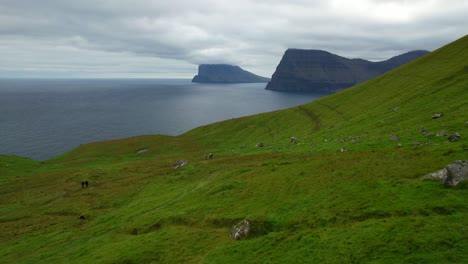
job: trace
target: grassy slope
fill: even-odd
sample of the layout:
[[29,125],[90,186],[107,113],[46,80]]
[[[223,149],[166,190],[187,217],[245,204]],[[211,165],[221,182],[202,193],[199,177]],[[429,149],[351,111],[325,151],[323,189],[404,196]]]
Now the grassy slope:
[[[198,128],[178,137],[145,136],[121,140],[88,144],[42,164],[27,159],[0,156],[0,209],[0,260],[7,263],[67,262],[86,263],[204,262],[213,263],[303,262],[334,263],[354,262],[359,263],[461,263],[468,258],[467,216],[468,190],[464,187],[449,189],[437,182],[421,180],[421,176],[441,168],[455,159],[467,159],[468,111],[468,36],[407,65],[361,85],[299,107],[226,121]],[[248,240],[234,242],[227,236],[231,226],[245,217],[252,221],[254,230]],[[456,131],[462,135],[460,141],[449,143],[446,138],[419,133],[422,128],[434,134],[443,130],[450,134]],[[175,171],[171,166],[176,159],[189,159],[191,164]],[[91,182],[90,188],[82,189],[78,183],[84,178]],[[204,160],[203,155],[212,151],[215,155],[214,160]],[[438,111],[445,115],[432,121],[431,115]],[[298,144],[289,144],[291,135],[300,139]],[[400,142],[390,141],[391,135],[398,135]],[[255,148],[257,142],[266,143],[264,148]],[[342,146],[350,150],[345,153],[338,152]],[[137,155],[139,149],[149,149]],[[82,214],[87,220],[78,220]]]

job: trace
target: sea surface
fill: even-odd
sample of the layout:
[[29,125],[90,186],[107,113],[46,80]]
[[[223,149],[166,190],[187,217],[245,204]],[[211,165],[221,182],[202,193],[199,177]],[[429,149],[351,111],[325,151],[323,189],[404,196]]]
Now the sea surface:
[[277,92],[265,90],[266,83],[232,84],[196,84],[187,79],[0,79],[0,154],[8,154],[28,157],[38,160],[46,160],[86,143],[149,134],[178,135],[199,126],[227,119],[296,106],[320,98],[321,94],[304,94]]

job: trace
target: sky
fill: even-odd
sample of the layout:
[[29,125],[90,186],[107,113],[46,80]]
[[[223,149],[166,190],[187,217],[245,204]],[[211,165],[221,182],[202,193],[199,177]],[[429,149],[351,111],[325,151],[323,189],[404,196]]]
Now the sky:
[[270,78],[287,48],[321,49],[349,58],[361,58],[373,61],[383,60],[413,50],[423,49],[432,51],[467,34],[468,24],[468,1],[463,0],[252,0],[40,0],[0,0],[0,78],[191,78],[196,74],[198,65],[222,63],[237,65],[256,74]]

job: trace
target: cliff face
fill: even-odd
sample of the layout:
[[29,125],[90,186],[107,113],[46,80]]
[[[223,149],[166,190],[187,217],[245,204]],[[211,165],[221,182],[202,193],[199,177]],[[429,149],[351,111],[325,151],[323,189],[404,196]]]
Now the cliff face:
[[361,83],[377,76],[383,73],[413,60],[429,52],[427,51],[413,51],[397,56],[385,61],[377,62],[372,62],[361,59],[348,59],[325,51],[315,50],[288,49],[283,56],[276,70],[266,88],[270,90],[298,92],[334,92]]
[[242,83],[263,82],[267,82],[271,79],[256,75],[250,72],[246,71],[241,68],[237,66],[230,65],[224,64],[203,64],[199,66],[198,71],[198,75],[195,75],[191,82],[202,83]]

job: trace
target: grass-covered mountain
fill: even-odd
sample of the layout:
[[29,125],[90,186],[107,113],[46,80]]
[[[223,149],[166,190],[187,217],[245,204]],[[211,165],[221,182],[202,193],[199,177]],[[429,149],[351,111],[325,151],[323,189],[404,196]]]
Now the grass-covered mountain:
[[271,90],[295,92],[315,92],[326,93],[333,92],[350,87],[368,80],[411,61],[428,53],[428,51],[418,50],[399,55],[384,61],[377,62],[373,62],[361,59],[349,59],[324,51],[318,50],[288,49],[283,56],[273,75],[271,80],[267,85],[266,89]]
[[[468,258],[468,190],[465,183],[451,189],[438,182],[421,179],[424,175],[442,168],[455,160],[468,159],[468,36],[458,40],[417,60],[360,85],[294,108],[230,120],[198,128],[176,137],[151,135],[84,145],[60,156],[42,163],[23,158],[7,156],[0,157],[0,258],[2,263],[464,263]],[[229,236],[230,228],[242,219],[248,219],[252,225],[252,232],[246,240],[234,241]],[[462,135],[456,142],[449,142],[446,136],[436,136],[443,131],[448,135],[457,132]],[[177,169],[172,168],[174,161],[186,159],[190,164]],[[89,180],[89,188],[81,188],[81,180]],[[208,152],[214,153],[213,159],[204,160]],[[433,113],[442,113],[443,117],[432,119]],[[289,143],[292,136],[298,139],[296,144]],[[254,146],[261,141],[264,147]],[[339,152],[345,146],[348,152]]]
[[198,68],[198,74],[193,77],[192,82],[199,83],[250,83],[267,82],[271,79],[259,76],[245,70],[237,66],[225,64],[201,64]]

